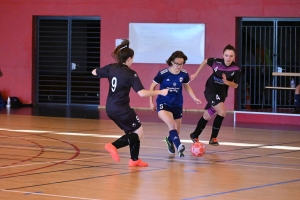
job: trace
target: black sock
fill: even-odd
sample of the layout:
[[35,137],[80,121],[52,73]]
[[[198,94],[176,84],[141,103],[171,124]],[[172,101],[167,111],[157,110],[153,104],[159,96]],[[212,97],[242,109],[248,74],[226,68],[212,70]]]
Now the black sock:
[[131,140],[132,142],[140,138],[138,136],[136,133],[127,133],[112,143],[117,149],[124,147],[130,144]]
[[139,136],[135,133],[129,133],[125,135],[124,135],[112,143],[112,145],[113,145],[118,149],[126,146],[129,145],[130,149],[131,159],[135,161],[138,160],[139,151],[140,147],[140,143]]
[[203,115],[198,122],[196,128],[192,134],[194,135],[194,137],[198,138],[201,133],[206,126],[206,125],[208,121],[209,120],[205,120],[203,117]]
[[222,122],[224,118],[223,116],[217,115],[214,120],[212,129],[212,133],[211,138],[217,138],[220,128],[222,124]]
[[127,140],[129,140],[129,136],[128,135],[130,134],[125,134],[127,135],[124,135],[112,143],[112,145],[113,145],[118,149],[126,146],[129,145],[129,141]]
[[139,159],[138,155],[139,156],[140,145],[140,141],[138,135],[135,133],[130,133],[132,134],[128,134],[130,135],[130,140],[129,138],[130,143],[129,143],[131,158],[133,161],[137,161]]

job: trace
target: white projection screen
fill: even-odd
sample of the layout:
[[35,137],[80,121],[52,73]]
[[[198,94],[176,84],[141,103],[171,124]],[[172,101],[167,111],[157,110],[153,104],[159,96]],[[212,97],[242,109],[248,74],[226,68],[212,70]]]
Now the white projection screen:
[[205,32],[205,24],[189,24],[167,23],[129,23],[129,33],[130,47],[135,51],[134,60],[135,63],[166,63],[166,61],[170,56],[173,52],[178,50],[183,51],[188,58],[186,64],[200,64],[204,60]]

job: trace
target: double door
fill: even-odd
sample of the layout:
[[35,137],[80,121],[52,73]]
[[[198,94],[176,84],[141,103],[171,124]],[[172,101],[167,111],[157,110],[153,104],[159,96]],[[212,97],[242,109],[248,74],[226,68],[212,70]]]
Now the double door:
[[290,90],[282,91],[266,90],[264,99],[264,86],[271,86],[290,87],[291,78],[296,79],[296,84],[300,84],[300,77],[276,77],[272,76],[272,72],[276,72],[281,70],[284,72],[300,72],[300,19],[280,18],[241,18],[238,25],[239,26],[238,37],[238,62],[242,69],[242,76],[239,88],[239,109],[248,108],[261,108],[263,105],[267,107],[274,108],[274,104],[281,107],[290,107],[294,106],[294,91]]
[[83,18],[69,17],[35,17],[36,38],[35,51],[34,53],[36,62],[35,67],[36,82],[35,83],[35,100],[36,104],[51,104],[74,105],[78,104],[89,105],[99,105],[100,97],[99,93],[100,89],[100,81],[91,74],[92,70],[100,65],[100,28],[101,30],[100,18],[96,17]]

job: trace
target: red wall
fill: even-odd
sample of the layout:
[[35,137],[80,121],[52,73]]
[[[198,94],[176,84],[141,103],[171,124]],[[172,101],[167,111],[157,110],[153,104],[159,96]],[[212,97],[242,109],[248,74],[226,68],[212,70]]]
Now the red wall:
[[[0,5],[0,51],[1,69],[4,75],[0,80],[0,90],[4,99],[8,96],[16,96],[20,98],[23,103],[28,104],[34,103],[32,98],[33,92],[32,79],[34,78],[32,66],[33,64],[32,56],[33,48],[32,44],[33,32],[32,28],[33,24],[33,16],[101,16],[101,66],[114,61],[109,54],[114,50],[115,43],[115,39],[128,37],[128,26],[130,22],[161,23],[203,23],[206,25],[205,52],[205,57],[221,57],[224,46],[230,43],[236,45],[236,17],[300,17],[300,0],[294,0],[215,0],[97,0],[32,0],[28,1],[22,0],[1,0]],[[184,91],[185,101],[184,109],[203,109],[205,105],[205,100],[203,94],[205,81],[211,73],[210,68],[206,68],[191,84],[196,94],[204,103],[200,106],[195,104],[188,95]],[[149,88],[153,78],[159,70],[168,66],[161,64],[135,64],[131,67],[137,71],[142,80],[145,88]],[[141,107],[148,108],[148,98],[142,99],[133,92],[131,94],[131,105],[134,107]],[[101,80],[100,105],[105,106],[108,85],[107,80]],[[234,110],[234,90],[230,89],[229,96],[226,101],[227,110]],[[187,65],[183,66],[191,74],[197,69],[198,65]]]

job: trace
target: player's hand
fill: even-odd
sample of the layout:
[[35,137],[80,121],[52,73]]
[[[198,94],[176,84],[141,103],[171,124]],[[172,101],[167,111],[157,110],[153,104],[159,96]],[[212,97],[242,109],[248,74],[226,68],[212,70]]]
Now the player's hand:
[[190,77],[191,81],[195,79],[196,77],[195,73],[194,75],[193,73]]
[[150,109],[154,111],[156,111],[156,105],[155,107],[154,103],[150,103]]
[[227,80],[227,78],[225,74],[223,72],[222,77],[223,81],[226,80]]
[[161,95],[166,96],[168,93],[169,89],[162,89],[164,90],[160,90],[162,91]]
[[202,104],[202,101],[200,99],[196,98],[193,100],[197,103],[195,104]]
[[97,76],[96,70],[95,68],[92,72],[93,75],[96,76]]

